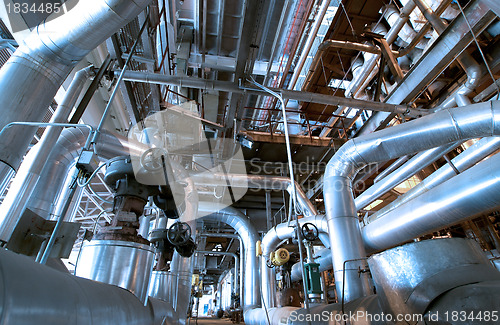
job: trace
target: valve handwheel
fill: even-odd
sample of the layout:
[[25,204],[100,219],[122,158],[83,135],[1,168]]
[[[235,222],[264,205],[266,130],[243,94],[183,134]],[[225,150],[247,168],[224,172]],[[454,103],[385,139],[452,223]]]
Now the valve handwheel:
[[140,159],[140,163],[143,168],[148,171],[153,172],[161,170],[163,167],[161,156],[167,157],[168,154],[165,149],[153,147],[148,149],[141,155]]
[[314,224],[310,223],[306,223],[302,225],[301,230],[303,238],[309,241],[315,241],[317,238],[318,240],[319,233],[318,229]]
[[187,243],[189,240],[191,236],[191,228],[187,223],[181,222],[177,222],[172,225],[168,230],[167,234],[167,238],[170,243],[175,246],[179,246]]

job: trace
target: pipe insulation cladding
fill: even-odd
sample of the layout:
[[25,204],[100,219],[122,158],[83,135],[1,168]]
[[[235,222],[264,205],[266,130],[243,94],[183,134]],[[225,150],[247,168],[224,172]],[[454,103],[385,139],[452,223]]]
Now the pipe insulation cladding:
[[350,140],[339,149],[328,163],[324,178],[324,184],[323,188],[332,252],[332,259],[335,276],[336,288],[339,299],[343,296],[346,302],[366,295],[369,291],[358,275],[358,267],[364,268],[366,253],[359,226],[352,190],[352,182],[357,172],[369,163],[386,161],[446,144],[467,139],[500,135],[500,101],[492,101],[450,109],[445,109],[430,115],[415,120]]
[[[13,121],[25,121],[38,122],[42,120],[48,108],[61,85],[76,64],[91,51],[144,10],[151,0],[87,0],[83,1],[69,0],[77,3],[74,8],[56,19],[42,22],[20,46],[0,71],[0,114],[2,118],[0,122],[0,128]],[[4,173],[8,168],[17,169],[35,132],[35,127],[20,133],[17,129],[7,130],[0,140],[0,180],[4,178]]]

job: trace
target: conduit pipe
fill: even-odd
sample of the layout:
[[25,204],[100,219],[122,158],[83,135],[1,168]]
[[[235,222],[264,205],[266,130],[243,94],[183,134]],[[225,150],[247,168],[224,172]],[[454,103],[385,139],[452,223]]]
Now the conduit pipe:
[[448,144],[428,150],[427,150],[416,155],[392,173],[373,185],[358,196],[355,200],[356,209],[360,210],[367,206],[381,196],[389,191],[421,170],[427,167],[447,153],[457,147],[461,143],[456,143]]
[[206,255],[216,255],[229,256],[233,257],[235,261],[234,270],[234,274],[235,280],[233,284],[233,292],[235,295],[238,291],[238,274],[239,258],[237,254],[232,252],[216,251],[212,251],[199,250],[195,251],[199,254]]
[[[75,0],[73,9],[55,19],[42,22],[20,46],[3,67],[0,71],[0,114],[3,118],[0,122],[0,128],[13,121],[41,121],[46,111],[61,85],[75,65],[86,55],[123,26],[138,15],[152,1],[148,0],[91,0],[79,1]],[[31,132],[17,132],[10,129],[0,140],[0,179],[4,178],[4,172],[7,166],[13,169],[17,169],[36,130],[31,128]]]
[[293,90],[301,73],[305,63],[313,44],[319,29],[323,20],[325,16],[331,1],[329,0],[323,0],[317,16],[311,28],[311,32],[309,34],[301,54],[295,67],[293,75],[291,77],[288,88]]
[[[432,46],[419,60],[416,64],[405,76],[402,82],[386,97],[386,102],[397,104],[410,101],[414,98],[436,77],[455,59],[457,54],[473,42],[473,38],[469,30],[468,24],[463,15],[459,15]],[[490,7],[482,0],[476,0],[471,2],[464,10],[470,24],[477,33],[485,29],[497,16],[489,10]],[[375,112],[370,118],[362,127],[357,135],[363,135],[372,132],[381,127],[385,127],[390,120],[395,115],[384,113]]]
[[[484,214],[496,209],[500,206],[500,155],[497,154],[430,190],[411,201],[407,202],[366,226],[362,230],[362,235],[367,251],[371,252],[383,250],[418,237],[467,220],[480,213]],[[497,118],[494,129],[498,135],[500,124],[500,120]],[[496,114],[500,114],[499,109]]]
[[173,310],[168,304],[158,300],[149,298],[146,306],[130,292],[117,286],[97,282],[74,276],[34,262],[31,258],[1,249],[0,254],[0,274],[2,285],[0,293],[0,318],[4,324],[28,325],[33,323],[57,325],[78,324],[113,325],[117,324],[144,325],[162,325],[171,323],[164,321],[173,319]]
[[[417,197],[433,188],[457,175],[453,168],[449,164],[445,164],[439,169],[407,192],[374,214],[367,218],[367,224],[379,218],[383,217],[386,213],[390,212],[405,203]],[[467,149],[461,154],[451,160],[451,163],[461,172],[465,171],[487,157],[500,149],[500,137],[488,137],[480,140]]]
[[[355,205],[352,192],[352,182],[357,172],[367,164],[394,159],[406,155],[418,152],[442,145],[472,138],[500,135],[500,101],[492,101],[484,103],[440,111],[428,116],[357,138],[351,139],[339,149],[329,162],[327,166],[324,178],[324,194],[332,254],[332,259],[335,275],[337,295],[341,299],[344,290],[344,301],[347,302],[363,296],[368,290],[363,284],[358,275],[358,267],[364,267],[364,262],[359,261],[349,262],[353,260],[364,259],[366,255],[360,232]],[[345,283],[342,282],[345,275]],[[347,268],[343,266],[348,263]]]
[[[230,183],[232,187],[259,189],[268,190],[287,190],[291,196],[292,187],[290,178],[281,176],[268,176],[245,174],[229,174],[216,173],[208,175],[198,174],[192,174],[191,176],[197,185],[212,186],[220,186],[221,183],[225,184],[226,181]],[[311,217],[318,214],[315,208],[307,197],[305,193],[298,183],[295,180],[295,190],[298,204],[304,216]]]
[[[43,168],[48,158],[62,131],[61,127],[50,126],[46,128],[39,142],[30,150],[18,171],[2,204],[0,211],[0,220],[5,220],[9,218],[17,221],[21,216],[25,209],[29,199],[40,177]],[[61,103],[56,110],[49,123],[67,123],[70,114],[77,100],[85,82],[88,78],[92,69],[90,66],[77,72],[74,77]],[[5,229],[8,232],[12,231]]]
[[245,251],[245,264],[244,299],[244,312],[260,306],[260,286],[258,264],[256,253],[256,244],[259,239],[258,233],[247,217],[235,208],[217,203],[209,202],[200,202],[199,211],[206,215],[201,219],[209,219],[219,221],[225,223],[234,229],[242,239]]

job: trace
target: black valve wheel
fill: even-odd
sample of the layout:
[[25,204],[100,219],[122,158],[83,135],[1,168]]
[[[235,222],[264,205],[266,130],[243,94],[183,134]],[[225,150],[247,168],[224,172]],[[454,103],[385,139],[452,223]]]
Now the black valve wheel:
[[140,164],[146,171],[155,172],[161,170],[163,167],[162,155],[166,161],[168,155],[165,149],[161,148],[149,148],[141,155],[140,160]]
[[317,238],[318,240],[319,233],[318,229],[314,224],[310,223],[306,223],[302,225],[301,230],[303,238],[309,241],[315,241]]
[[167,233],[167,238],[170,243],[175,246],[178,246],[186,244],[190,239],[191,237],[191,228],[187,223],[181,222],[177,222],[170,227]]

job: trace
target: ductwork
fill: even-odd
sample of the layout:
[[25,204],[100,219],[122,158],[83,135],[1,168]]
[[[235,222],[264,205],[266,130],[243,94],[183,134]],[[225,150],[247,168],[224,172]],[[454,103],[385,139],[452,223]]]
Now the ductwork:
[[205,202],[200,202],[199,211],[207,215],[202,218],[220,221],[225,223],[234,229],[242,239],[244,245],[245,253],[244,306],[245,312],[260,305],[260,283],[258,273],[258,263],[256,253],[256,244],[259,239],[258,233],[247,217],[238,210],[230,206],[228,207],[217,203]]
[[[212,186],[220,186],[221,182],[224,185],[226,181],[230,183],[232,187],[238,187],[268,190],[287,190],[290,194],[292,190],[290,177],[275,176],[249,175],[237,174],[225,174],[217,173],[208,175],[204,174],[195,174],[191,176],[197,185]],[[295,181],[295,189],[297,200],[297,202],[305,217],[310,217],[315,216],[318,214],[315,208],[307,197],[305,193],[298,183]]]
[[[368,289],[363,286],[362,281],[358,275],[358,267],[364,267],[362,260],[366,255],[360,232],[352,191],[352,181],[357,172],[369,163],[391,160],[399,157],[457,141],[486,136],[500,135],[500,102],[494,101],[452,109],[444,110],[428,116],[357,138],[350,140],[340,148],[328,163],[324,178],[324,196],[332,253],[332,258],[338,298],[342,298],[342,288],[344,288],[344,300],[349,301],[363,296]],[[349,264],[346,270],[345,263]]]
[[500,155],[497,154],[449,180],[437,186],[414,199],[405,203],[364,227],[362,231],[362,236],[366,249],[371,252],[383,250],[401,243],[464,221],[469,219],[480,213],[486,213],[500,207]]
[[[455,105],[462,106],[467,105],[471,103],[467,96],[469,94],[476,88],[482,75],[482,70],[480,66],[472,56],[466,52],[459,55],[457,61],[464,69],[467,75],[467,80],[453,95],[448,97],[437,109],[449,108]],[[447,27],[446,23],[443,22],[439,16],[434,13],[424,0],[414,0],[414,2],[428,21],[439,35],[442,34]]]
[[[439,169],[407,192],[374,214],[367,218],[367,224],[383,216],[394,209],[426,192],[440,184],[452,178],[457,175],[455,171],[449,164],[445,164]],[[461,173],[495,152],[500,149],[500,137],[488,137],[480,140],[464,151],[463,153],[451,160],[451,162],[456,169]]]
[[146,306],[130,292],[122,288],[77,277],[34,262],[31,258],[5,250],[0,250],[0,263],[2,283],[0,294],[1,305],[0,316],[3,324],[30,325],[34,323],[55,325],[80,324],[112,325],[119,324],[164,325],[166,319],[172,319],[173,312],[171,307],[166,303],[150,298]]
[[448,144],[422,152],[414,156],[407,162],[392,173],[373,185],[356,198],[355,201],[356,209],[361,210],[396,186],[431,164],[440,158],[445,154],[457,147],[461,143],[451,143],[453,144]]
[[[357,76],[350,82],[348,87],[345,92],[346,97],[355,97],[358,92],[363,89],[365,84],[377,73],[378,69],[376,65],[382,54],[373,54],[367,53],[365,57],[364,63],[357,73]],[[410,0],[401,10],[399,17],[394,23],[389,31],[386,33],[385,38],[389,45],[395,41],[404,25],[407,24],[411,12],[415,9],[416,5]],[[384,26],[382,24],[378,24],[373,28],[373,32],[379,33],[383,33]],[[336,115],[340,115],[348,107],[354,107],[351,105],[345,105],[345,107],[339,107],[335,113]],[[331,128],[324,128],[320,134],[320,137],[328,136],[330,132]],[[334,117],[329,120],[328,125],[331,127],[335,125],[338,120],[338,117]]]
[[[128,22],[137,16],[152,1],[148,0],[91,0],[79,1],[75,0],[73,9],[57,18],[52,20],[47,20],[38,26],[10,58],[0,71],[0,113],[2,117],[0,128],[13,121],[41,121],[56,93],[61,85],[75,65],[86,55]],[[25,129],[21,133],[18,129],[6,131],[0,140],[0,169],[5,170],[5,165],[16,170],[35,132],[34,128]],[[0,174],[0,179],[4,179],[4,175]]]

